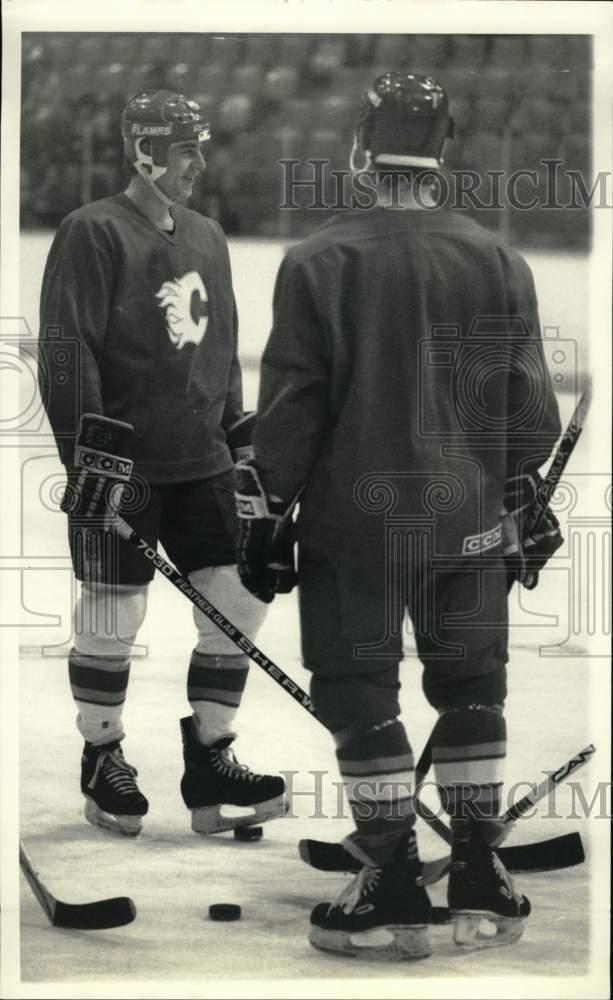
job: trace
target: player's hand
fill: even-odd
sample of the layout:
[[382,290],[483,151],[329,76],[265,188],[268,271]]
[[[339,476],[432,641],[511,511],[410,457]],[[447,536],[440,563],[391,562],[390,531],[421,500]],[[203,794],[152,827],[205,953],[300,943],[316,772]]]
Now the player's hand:
[[537,483],[531,476],[523,475],[510,478],[506,483],[504,505],[502,512],[503,550],[510,585],[516,579],[527,589],[533,589],[538,585],[540,571],[555,552],[564,543],[558,520],[549,507],[542,509],[536,500]]
[[280,499],[268,496],[261,483],[255,461],[240,461],[235,467],[236,490],[235,494],[239,524],[237,547],[237,561],[239,576],[244,586],[255,596],[266,603],[271,603],[276,593],[290,593],[297,581],[294,560],[294,542],[291,506]]
[[97,415],[85,414],[81,417],[75,448],[74,464],[67,469],[67,482],[61,505],[63,511],[96,523],[97,527],[109,528],[111,519],[118,513],[121,501],[121,495],[131,475],[133,464],[127,454],[133,431],[132,425]]

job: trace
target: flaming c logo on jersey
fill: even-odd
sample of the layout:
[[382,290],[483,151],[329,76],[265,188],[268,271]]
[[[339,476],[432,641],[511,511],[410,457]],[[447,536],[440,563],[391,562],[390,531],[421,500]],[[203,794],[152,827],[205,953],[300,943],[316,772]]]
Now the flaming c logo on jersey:
[[160,289],[156,294],[156,298],[160,299],[159,306],[166,309],[166,320],[168,335],[178,351],[187,343],[199,344],[205,335],[208,322],[208,295],[201,277],[196,271],[190,271],[180,278],[164,282]]

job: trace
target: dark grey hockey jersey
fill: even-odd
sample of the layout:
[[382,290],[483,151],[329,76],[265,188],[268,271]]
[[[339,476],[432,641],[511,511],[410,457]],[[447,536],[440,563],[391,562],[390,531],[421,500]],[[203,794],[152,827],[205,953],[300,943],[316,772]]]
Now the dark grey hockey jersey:
[[[233,466],[223,430],[242,415],[242,384],[237,352],[237,321],[227,244],[220,225],[188,209],[173,206],[174,233],[159,231],[123,193],[85,206],[66,217],[55,236],[46,265],[41,298],[41,392],[63,461],[71,463],[76,421],[81,412],[92,412],[132,423],[135,431],[133,456],[137,470],[153,483],[203,479]],[[58,327],[71,361],[57,372]],[[71,381],[73,393],[57,382],[58,373]]]
[[394,211],[381,209],[343,213],[286,254],[275,286],[273,327],[262,361],[255,450],[268,490],[288,500],[303,486],[299,533],[301,539],[380,537],[380,514],[435,523],[435,553],[469,554],[496,547],[505,479],[518,471],[535,471],[549,455],[560,431],[558,410],[542,349],[536,298],[531,273],[523,258],[463,215],[446,211]]

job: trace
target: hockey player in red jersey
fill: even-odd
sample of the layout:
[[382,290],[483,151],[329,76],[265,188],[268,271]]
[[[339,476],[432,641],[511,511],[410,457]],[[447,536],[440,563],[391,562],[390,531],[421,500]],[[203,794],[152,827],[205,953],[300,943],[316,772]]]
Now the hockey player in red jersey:
[[[75,481],[75,439],[79,416],[88,413],[132,425],[134,472],[121,512],[153,546],[159,540],[178,568],[249,636],[256,636],[266,608],[240,585],[235,564],[236,523],[229,431],[243,416],[242,379],[237,350],[237,321],[227,244],[219,224],[186,208],[196,178],[205,167],[204,150],[210,129],[196,102],[166,90],[141,92],[127,103],[121,125],[126,157],[134,171],[126,191],[73,211],[60,225],[47,260],[41,296],[41,388],[50,422],[71,484]],[[69,656],[70,685],[78,709],[77,726],[85,741],[80,778],[87,820],[125,834],[138,834],[149,805],[136,783],[136,770],[124,759],[122,714],[128,683],[131,649],[144,618],[153,566],[112,534],[81,523],[79,503],[69,514],[69,535],[74,568],[81,587],[75,613],[74,647]],[[180,787],[195,830],[207,834],[232,827],[235,819],[221,816],[221,805],[251,806],[255,823],[284,813],[284,783],[281,777],[254,774],[233,756],[234,720],[247,679],[248,659],[197,610],[193,613],[198,638],[187,673],[187,694],[193,713],[180,721],[186,767]],[[69,376],[76,388],[77,408],[67,405],[67,395],[53,390],[58,328],[66,342],[77,346]]]
[[[403,615],[408,609],[423,670],[423,693],[439,714],[430,739],[435,776],[454,833],[448,898],[455,920],[455,941],[463,947],[484,947],[517,939],[530,908],[527,899],[517,892],[494,851],[491,836],[499,811],[506,744],[507,572],[530,586],[562,537],[549,514],[526,539],[518,513],[530,503],[538,473],[560,431],[557,406],[543,356],[533,278],[523,258],[465,216],[437,206],[437,179],[453,124],[444,89],[431,78],[395,71],[378,78],[363,98],[352,157],[378,194],[376,208],[346,210],[286,254],[276,281],[272,330],[262,361],[254,462],[238,465],[239,571],[246,588],[268,601],[288,584],[289,551],[281,552],[292,499],[300,492],[298,581],[304,665],[312,671],[311,694],[317,715],[330,730],[356,829],[344,844],[364,867],[340,899],[314,908],[310,941],[315,947],[344,954],[396,959],[427,957],[430,902],[422,879],[414,823],[415,765],[398,701]],[[487,937],[478,930],[483,915],[494,921],[496,934]]]

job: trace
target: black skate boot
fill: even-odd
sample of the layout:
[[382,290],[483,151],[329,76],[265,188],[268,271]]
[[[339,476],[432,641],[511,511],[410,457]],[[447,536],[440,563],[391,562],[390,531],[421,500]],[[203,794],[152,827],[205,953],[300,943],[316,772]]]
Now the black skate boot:
[[[192,725],[193,717],[189,716],[180,720],[183,745],[185,771],[181,781],[181,792],[185,805],[192,811],[192,831],[200,833],[210,834],[261,823],[285,815],[288,809],[285,799],[285,782],[281,777],[255,774],[237,761],[230,747],[233,736],[224,737],[208,748],[200,743],[194,735]],[[231,816],[221,815],[222,806],[236,807]]]
[[311,930],[308,941],[317,949],[344,955],[392,961],[426,958],[431,954],[427,927],[431,920],[431,904],[423,883],[421,863],[417,859],[402,859],[380,867],[364,867],[334,904],[320,903],[311,912]]
[[452,860],[448,888],[448,905],[454,920],[454,943],[463,949],[495,947],[511,943],[519,939],[523,933],[525,920],[530,912],[529,900],[515,890],[511,878],[495,852],[487,843],[477,821],[466,819],[452,820],[453,843],[452,848]]
[[140,833],[142,826],[141,817],[148,812],[148,801],[140,792],[135,780],[137,770],[125,761],[119,741],[114,741],[99,747],[85,741],[81,762],[81,790],[85,798],[84,816],[91,824],[111,831],[134,836]]

